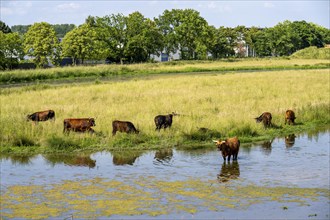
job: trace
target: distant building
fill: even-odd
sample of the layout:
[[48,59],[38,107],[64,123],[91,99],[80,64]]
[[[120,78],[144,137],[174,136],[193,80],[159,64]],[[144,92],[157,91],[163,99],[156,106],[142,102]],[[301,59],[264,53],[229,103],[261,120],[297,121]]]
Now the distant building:
[[164,52],[163,51],[160,55],[160,56],[152,54],[149,58],[155,61],[161,62],[165,62],[175,60],[179,60],[180,58],[180,54],[177,52],[173,54],[173,53],[168,54]]

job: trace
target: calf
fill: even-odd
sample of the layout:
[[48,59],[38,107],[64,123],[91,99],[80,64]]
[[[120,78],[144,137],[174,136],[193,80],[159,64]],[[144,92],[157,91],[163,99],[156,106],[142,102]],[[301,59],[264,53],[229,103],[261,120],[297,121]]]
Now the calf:
[[88,131],[88,132],[92,133],[95,131],[91,128],[94,126],[96,126],[94,118],[70,118],[68,119],[64,119],[64,127],[63,132],[68,132],[72,130],[72,131],[79,132],[84,132]]
[[262,122],[264,126],[265,129],[270,127],[272,126],[271,119],[272,121],[272,117],[271,113],[267,112],[262,113],[258,118],[257,116],[255,119],[257,123],[258,123]]
[[46,110],[44,111],[36,112],[32,114],[28,115],[27,116],[27,120],[30,120],[35,122],[35,123],[40,121],[44,121],[51,120],[49,119],[55,120],[55,112],[52,110]]
[[294,120],[296,119],[294,111],[290,110],[287,110],[285,114],[285,124],[294,125]]
[[236,137],[232,137],[234,138],[229,138],[224,141],[220,141],[220,140],[217,141],[213,140],[213,142],[215,142],[217,147],[219,151],[221,151],[224,161],[226,160],[226,157],[228,157],[227,159],[229,162],[232,154],[233,156],[233,160],[237,160],[237,158],[239,150],[240,142],[238,138]]
[[120,132],[131,133],[139,133],[139,130],[137,130],[132,122],[126,121],[122,121],[116,120],[112,122],[112,126],[113,128],[112,134],[114,136],[118,130]]
[[171,114],[165,115],[159,115],[154,118],[154,123],[155,121],[156,129],[154,129],[160,131],[161,128],[164,128],[164,130],[168,127],[170,128],[172,124],[173,118],[173,116],[177,115],[176,113],[172,112]]

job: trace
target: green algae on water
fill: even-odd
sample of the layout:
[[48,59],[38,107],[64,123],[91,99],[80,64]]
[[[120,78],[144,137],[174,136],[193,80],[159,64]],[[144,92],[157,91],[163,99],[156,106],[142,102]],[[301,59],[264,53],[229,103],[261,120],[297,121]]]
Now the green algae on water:
[[273,201],[281,203],[293,203],[304,206],[309,205],[309,202],[317,200],[321,197],[329,198],[330,194],[329,189],[311,188],[273,187],[251,185],[231,185],[221,184],[215,181],[205,181],[197,179],[193,179],[180,181],[168,181],[158,180],[154,177],[146,178],[141,177],[129,182],[96,178],[91,180],[87,180],[72,181],[68,180],[60,183],[48,185],[34,185],[24,186],[16,185],[7,187],[1,191],[1,217],[6,218],[15,218],[38,219],[61,217],[71,215],[75,218],[92,218],[109,217],[114,215],[121,216],[136,216],[143,215],[156,216],[182,212],[194,214],[200,211],[216,211],[220,212],[225,209],[245,209],[254,204],[258,204],[269,201]]

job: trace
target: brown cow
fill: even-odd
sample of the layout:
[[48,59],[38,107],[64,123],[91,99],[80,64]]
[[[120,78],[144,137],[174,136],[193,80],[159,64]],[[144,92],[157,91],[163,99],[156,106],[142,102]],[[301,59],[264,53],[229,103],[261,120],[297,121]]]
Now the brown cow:
[[290,110],[287,110],[285,114],[285,124],[294,125],[294,120],[296,119],[294,111]]
[[44,121],[51,120],[49,119],[55,120],[55,112],[52,110],[46,110],[44,111],[36,112],[32,114],[28,115],[27,116],[27,120],[30,120],[35,122],[35,123],[40,121]]
[[68,119],[64,119],[64,127],[63,132],[68,132],[72,130],[72,131],[79,132],[85,132],[87,131],[92,133],[95,131],[90,127],[96,126],[94,118],[70,118]]
[[137,130],[132,122],[126,121],[122,121],[116,120],[112,122],[113,129],[112,134],[114,136],[118,130],[120,132],[131,133],[139,133],[139,130]]
[[258,123],[262,122],[264,126],[265,129],[270,127],[272,126],[271,119],[272,121],[272,117],[271,113],[267,112],[262,113],[258,118],[257,116],[255,119],[257,123]]
[[232,154],[233,156],[233,160],[237,160],[237,158],[239,150],[240,142],[238,138],[236,137],[232,137],[234,138],[229,138],[224,141],[220,141],[220,140],[217,141],[213,140],[213,142],[215,142],[218,149],[218,150],[222,152],[223,159],[226,160],[226,157],[228,157],[227,159],[229,162]]

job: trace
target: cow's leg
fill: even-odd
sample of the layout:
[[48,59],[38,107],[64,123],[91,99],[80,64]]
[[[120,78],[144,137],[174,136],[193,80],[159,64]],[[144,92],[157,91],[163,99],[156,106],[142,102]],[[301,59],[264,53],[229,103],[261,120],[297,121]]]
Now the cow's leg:
[[228,163],[230,161],[231,155],[228,155],[228,159],[227,157]]

